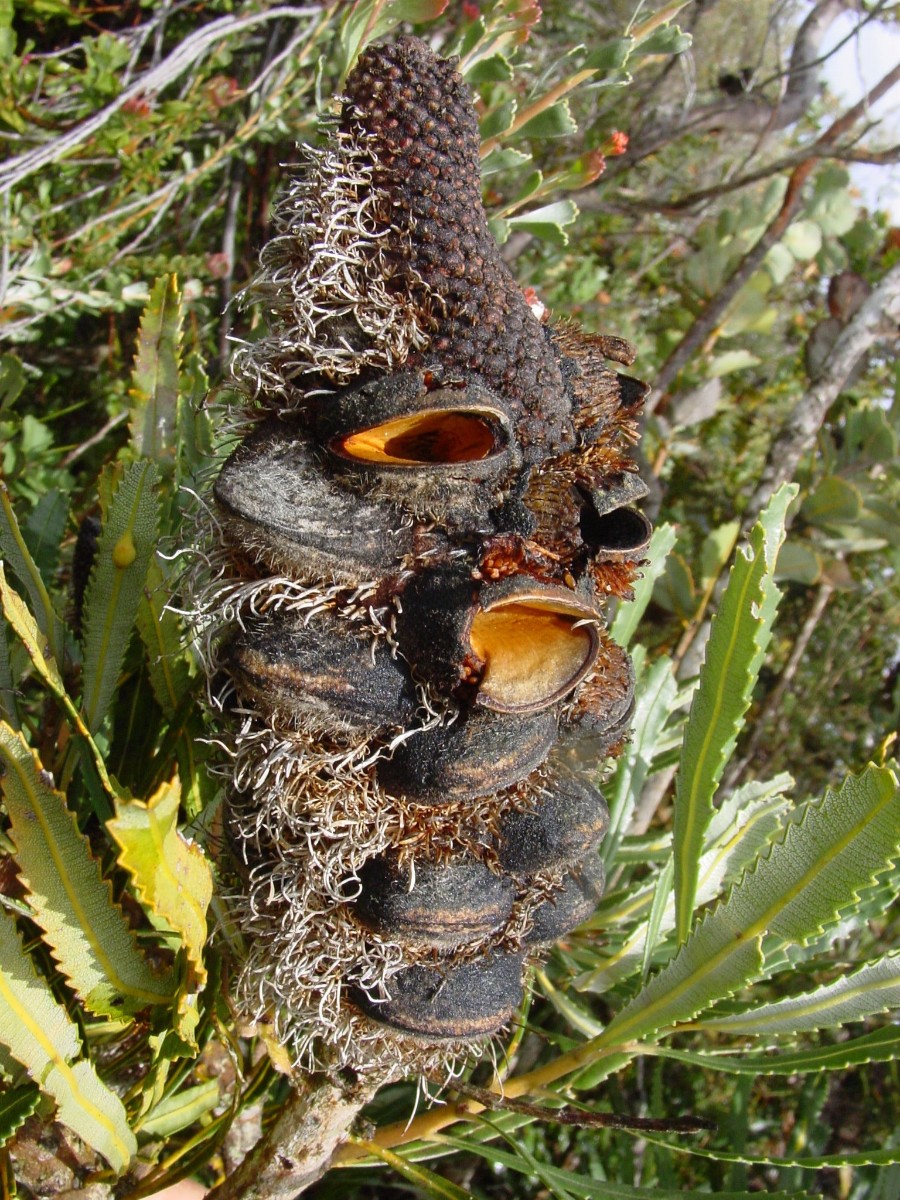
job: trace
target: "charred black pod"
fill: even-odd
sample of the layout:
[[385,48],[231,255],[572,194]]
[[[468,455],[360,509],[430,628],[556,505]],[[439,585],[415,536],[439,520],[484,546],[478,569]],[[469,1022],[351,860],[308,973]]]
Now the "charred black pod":
[[260,273],[247,292],[266,310],[270,332],[237,352],[234,371],[245,435],[214,483],[196,610],[210,673],[225,672],[229,686],[216,692],[234,762],[222,822],[236,863],[235,913],[248,945],[236,998],[253,1019],[274,1023],[298,1064],[406,1073],[466,1054],[513,1020],[522,1000],[527,957],[586,920],[603,888],[598,850],[609,820],[603,794],[573,767],[593,755],[591,770],[625,738],[635,690],[630,660],[603,628],[608,598],[628,595],[649,539],[650,525],[635,507],[645,491],[629,455],[647,386],[609,364],[631,364],[635,352],[622,339],[539,322],[501,258],[481,204],[478,125],[472,99],[454,67],[414,37],[367,49],[347,79],[342,109],[324,149],[301,149],[302,165],[275,214],[276,235],[262,252]]
[[453,950],[467,943],[476,942],[503,928],[510,915],[516,895],[516,888],[512,880],[497,873],[478,860],[463,858],[443,864],[421,859],[404,864],[393,854],[369,859],[360,870],[360,893],[353,905],[355,917],[374,931],[412,945],[432,947],[441,951]]
[[459,1041],[487,1036],[510,1021],[523,999],[522,976],[524,954],[491,953],[467,962],[437,966],[413,965],[387,980],[388,998],[380,1001],[358,989],[353,996],[355,1003],[370,1017],[408,1034],[425,1038]]

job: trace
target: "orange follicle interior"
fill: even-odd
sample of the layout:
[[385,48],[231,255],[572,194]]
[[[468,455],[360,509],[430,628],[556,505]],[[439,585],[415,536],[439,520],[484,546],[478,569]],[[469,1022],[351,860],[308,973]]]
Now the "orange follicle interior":
[[346,437],[339,444],[340,453],[362,462],[374,464],[407,466],[427,464],[441,465],[479,461],[488,457],[498,449],[494,428],[485,415],[470,411],[455,411],[433,410],[399,418]]
[[597,656],[598,640],[593,623],[583,624],[585,612],[568,610],[550,600],[522,599],[504,603],[475,615],[470,632],[471,648],[485,664],[479,694],[481,704],[504,711],[533,711],[553,703],[579,682],[589,670]]

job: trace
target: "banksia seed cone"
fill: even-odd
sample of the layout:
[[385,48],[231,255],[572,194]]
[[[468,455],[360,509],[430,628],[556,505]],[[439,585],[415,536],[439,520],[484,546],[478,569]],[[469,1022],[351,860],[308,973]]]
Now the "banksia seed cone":
[[590,915],[604,885],[597,848],[609,820],[602,794],[571,768],[579,742],[603,757],[625,737],[634,689],[630,662],[603,628],[606,598],[628,596],[651,531],[632,504],[645,491],[628,456],[646,386],[605,364],[633,360],[626,342],[539,323],[502,261],[481,207],[477,124],[470,94],[453,67],[413,37],[367,50],[348,79],[343,107],[325,150],[309,150],[277,213],[277,231],[249,293],[267,309],[270,334],[236,356],[244,435],[212,488],[208,574],[195,585],[212,687],[232,756],[223,824],[233,862],[233,908],[247,947],[236,999],[251,1018],[273,1023],[297,1064],[406,1072],[437,1067],[483,1043],[515,1017],[528,958]]

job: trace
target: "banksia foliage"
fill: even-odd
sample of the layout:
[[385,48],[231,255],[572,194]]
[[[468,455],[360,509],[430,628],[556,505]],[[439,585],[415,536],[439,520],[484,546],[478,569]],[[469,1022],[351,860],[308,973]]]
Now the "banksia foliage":
[[278,229],[249,293],[267,309],[269,335],[240,351],[235,364],[242,440],[221,469],[211,495],[208,570],[194,585],[211,681],[231,759],[223,825],[223,865],[247,951],[236,986],[238,1003],[251,1018],[273,1024],[296,1064],[402,1073],[446,1065],[512,1023],[521,1004],[526,963],[592,913],[604,883],[597,852],[608,818],[603,796],[584,771],[614,751],[626,735],[634,685],[630,662],[604,629],[606,600],[628,595],[649,536],[648,523],[632,506],[644,492],[629,455],[645,385],[605,365],[632,361],[627,343],[539,322],[503,263],[481,207],[477,123],[468,91],[453,67],[414,38],[367,50],[347,81],[344,105],[324,150],[309,150],[277,213]]

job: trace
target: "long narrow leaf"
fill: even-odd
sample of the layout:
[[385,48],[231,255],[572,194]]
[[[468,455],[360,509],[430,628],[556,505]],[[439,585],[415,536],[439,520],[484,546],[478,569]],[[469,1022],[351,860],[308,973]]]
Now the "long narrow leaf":
[[794,484],[779,488],[750,534],[748,550],[739,551],[719,609],[714,619],[698,686],[692,702],[676,783],[674,828],[675,886],[678,940],[684,943],[693,921],[697,884],[697,869],[706,828],[713,813],[713,795],[734,747],[768,643],[780,594],[773,578],[779,548],[783,540],[787,507],[798,491]]
[[796,1051],[780,1051],[768,1050],[762,1054],[748,1054],[739,1058],[678,1051],[667,1048],[656,1051],[659,1056],[706,1069],[731,1074],[752,1076],[802,1074],[823,1071],[839,1071],[873,1062],[885,1062],[900,1058],[900,1027],[889,1026],[837,1044]]
[[29,903],[35,919],[44,931],[53,955],[68,981],[90,1011],[100,1015],[120,1014],[123,1008],[132,1011],[171,1000],[173,985],[155,976],[140,953],[123,914],[112,899],[109,884],[101,879],[99,868],[62,795],[46,782],[47,775],[35,753],[28,747],[23,738],[0,721],[0,760],[6,769],[0,782],[11,822],[11,834],[16,847],[20,876],[29,891]]
[[[675,1192],[662,1188],[639,1187],[608,1180],[598,1180],[556,1167],[544,1166],[545,1175],[555,1183],[591,1200],[710,1200],[711,1193],[705,1190],[679,1190]],[[474,1141],[445,1134],[435,1134],[433,1140],[439,1144],[449,1145],[461,1151],[477,1154],[494,1165],[511,1169],[521,1173],[531,1173],[525,1162],[514,1154],[499,1149],[492,1145],[484,1145]],[[758,1200],[759,1192],[714,1192],[714,1200]],[[807,1192],[777,1192],[765,1192],[766,1200],[810,1200]]]
[[153,460],[163,472],[174,470],[176,443],[176,424],[180,366],[183,312],[180,293],[176,275],[163,275],[156,281],[141,319],[132,378],[131,433],[137,455]]
[[416,1186],[417,1190],[436,1200],[477,1200],[472,1194],[449,1180],[436,1174],[423,1165],[413,1163],[398,1155],[391,1150],[364,1139],[354,1139],[359,1146],[394,1169],[404,1178]]
[[900,852],[900,794],[892,772],[871,766],[861,777],[849,777],[838,792],[827,792],[823,800],[808,807],[803,821],[789,826],[783,839],[731,891],[728,898],[702,919],[673,960],[622,1010],[594,1043],[598,1049],[648,1037],[692,1017],[766,974],[767,956],[777,960],[785,944],[805,942],[839,920],[843,910],[855,902],[860,892],[888,868]]
[[662,656],[648,669],[637,671],[635,700],[634,731],[618,763],[610,800],[610,828],[601,848],[601,854],[607,864],[615,861],[617,849],[626,830],[651,768],[662,730],[675,708],[678,691],[670,658]]
[[135,620],[157,535],[158,505],[153,493],[156,472],[153,464],[143,461],[129,467],[113,498],[100,538],[85,597],[83,627],[84,694],[83,705],[86,723],[93,734],[102,722],[114,693]]
[[12,918],[0,908],[0,1037],[13,1056],[57,1103],[59,1119],[106,1159],[118,1172],[125,1168],[136,1150],[136,1141],[129,1127],[121,1100],[99,1079],[90,1061],[72,1062],[81,1049],[78,1030],[62,1006],[57,1003],[45,981],[37,975],[21,944]]
[[711,1017],[701,1021],[704,1028],[726,1031],[741,1035],[752,1034],[772,1035],[791,1034],[838,1026],[900,1008],[900,950],[869,963],[854,973],[806,993],[719,1018]]
[[28,593],[40,629],[49,644],[52,656],[59,662],[63,661],[65,650],[64,627],[54,608],[37,565],[29,552],[12,507],[6,485],[0,479],[0,554],[6,561]]
[[153,558],[149,565],[146,582],[137,613],[137,626],[146,651],[151,686],[155,697],[162,711],[170,720],[175,716],[178,706],[189,686],[189,673],[186,643],[176,614],[165,608],[167,596],[164,577],[157,561]]
[[24,647],[38,674],[64,710],[73,727],[81,737],[94,764],[101,782],[109,796],[115,797],[118,793],[109,777],[103,756],[93,739],[80,714],[66,691],[58,666],[39,630],[34,618],[19,595],[8,585],[0,562],[0,606],[9,625]]
[[664,570],[666,559],[675,544],[677,535],[674,526],[665,522],[654,530],[647,552],[647,562],[642,566],[641,577],[635,585],[633,599],[620,603],[610,629],[611,637],[622,647],[628,646],[650,601],[655,583]]
[[[677,1147],[685,1153],[717,1162],[736,1163],[784,1168],[794,1166],[809,1170],[819,1171],[823,1169],[870,1165],[883,1166],[900,1163],[900,1147],[875,1149],[858,1152],[848,1152],[823,1155],[799,1155],[784,1151],[775,1156],[761,1156],[716,1150],[707,1150],[687,1145]],[[649,1133],[646,1140],[671,1150],[673,1145]]]

